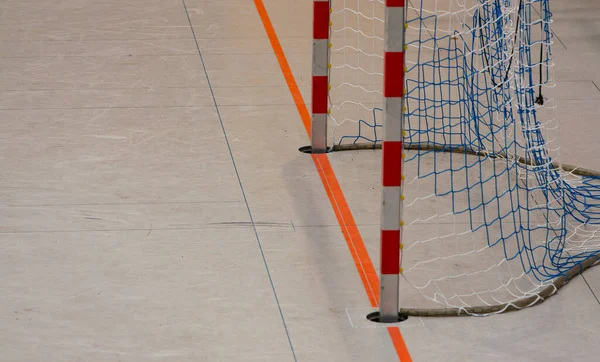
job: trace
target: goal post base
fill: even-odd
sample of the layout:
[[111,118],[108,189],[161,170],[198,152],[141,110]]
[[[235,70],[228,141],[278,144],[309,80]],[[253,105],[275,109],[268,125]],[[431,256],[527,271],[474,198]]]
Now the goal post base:
[[384,324],[398,323],[403,322],[407,320],[409,316],[407,313],[398,313],[398,317],[397,320],[393,321],[382,321],[381,316],[379,311],[378,311],[370,313],[366,316],[367,320],[377,323],[386,323]]
[[329,149],[330,148],[324,150],[320,149],[313,151],[313,147],[310,145],[306,146],[303,146],[298,149],[300,152],[308,154],[322,154],[331,152],[333,150]]

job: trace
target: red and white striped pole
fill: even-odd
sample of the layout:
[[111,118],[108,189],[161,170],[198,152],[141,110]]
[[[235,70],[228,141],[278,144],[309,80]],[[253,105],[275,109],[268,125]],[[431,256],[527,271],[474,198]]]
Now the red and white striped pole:
[[323,153],[327,152],[327,129],[328,107],[329,75],[330,13],[330,0],[314,0],[313,25],[313,48],[312,71],[312,112],[311,135],[311,147],[312,153]]
[[380,271],[381,275],[379,310],[381,322],[399,322],[399,278],[401,271],[401,233],[403,224],[402,217],[402,183],[404,178],[402,174],[403,152],[404,77],[405,67],[404,57],[405,19],[405,0],[386,0],[385,17],[384,72],[384,125],[382,167],[381,243]]

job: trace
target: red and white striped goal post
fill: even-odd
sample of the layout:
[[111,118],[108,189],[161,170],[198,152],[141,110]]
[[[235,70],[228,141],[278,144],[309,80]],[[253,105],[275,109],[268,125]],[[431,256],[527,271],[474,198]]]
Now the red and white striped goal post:
[[[403,155],[403,125],[405,109],[404,101],[405,47],[405,0],[385,0],[384,73],[383,93],[384,97],[384,130],[382,152],[382,184],[380,250],[380,279],[379,322],[396,322],[400,321],[399,310],[399,282],[401,270],[402,199],[402,184],[404,177],[402,173]],[[331,2],[340,0],[314,0],[312,82],[312,103],[311,148],[312,153],[327,153],[327,126],[329,107],[329,85],[331,34]]]

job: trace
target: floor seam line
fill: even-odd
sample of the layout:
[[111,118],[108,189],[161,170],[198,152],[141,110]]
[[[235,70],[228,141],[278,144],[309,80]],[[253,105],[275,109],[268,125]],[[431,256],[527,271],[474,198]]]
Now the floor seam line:
[[272,288],[273,293],[282,322],[292,354],[294,361],[298,362],[297,359],[290,335],[274,284],[263,249],[247,198],[236,164],[219,109],[214,92],[213,91],[210,80],[199,45],[187,8],[185,0],[182,0],[182,2],[197,49],[205,74],[217,114],[228,149],[231,159],[239,184],[248,212],[252,226],[263,261],[268,278]]

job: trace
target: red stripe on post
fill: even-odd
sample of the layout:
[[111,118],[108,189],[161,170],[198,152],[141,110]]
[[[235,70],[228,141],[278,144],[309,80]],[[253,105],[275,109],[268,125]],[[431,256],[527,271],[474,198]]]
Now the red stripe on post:
[[386,6],[389,7],[404,7],[405,5],[405,0],[386,0]]
[[382,152],[383,156],[382,167],[382,186],[398,187],[401,186],[402,162],[402,141],[383,141]]
[[328,76],[313,76],[312,83],[312,114],[320,114],[327,113],[328,107]]
[[400,270],[400,230],[381,230],[381,261],[380,268],[382,274],[399,274]]
[[384,97],[402,97],[404,88],[404,52],[386,52],[384,55]]
[[314,10],[313,39],[329,39],[329,27],[330,17],[329,6],[329,2],[314,2]]

